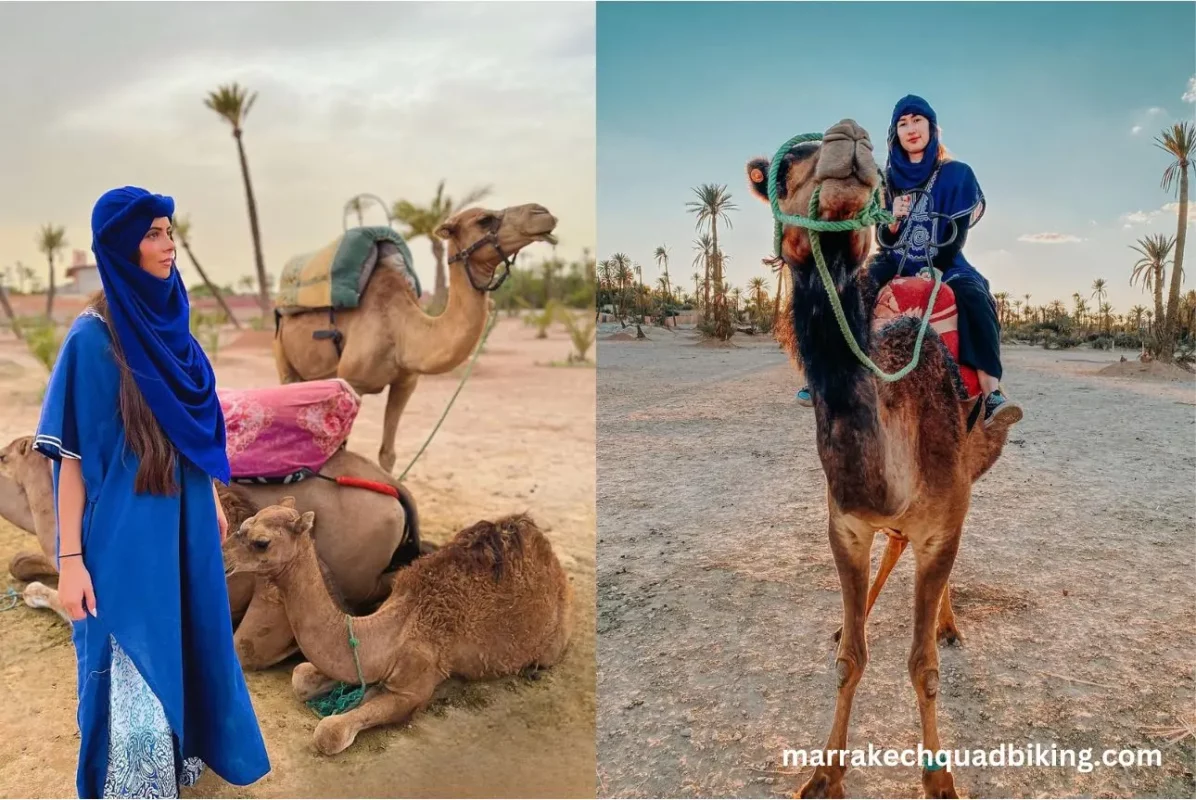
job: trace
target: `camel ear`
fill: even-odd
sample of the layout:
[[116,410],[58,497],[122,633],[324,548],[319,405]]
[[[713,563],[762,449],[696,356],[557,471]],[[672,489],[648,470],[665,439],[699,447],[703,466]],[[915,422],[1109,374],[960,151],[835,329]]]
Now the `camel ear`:
[[458,226],[455,221],[449,220],[437,227],[434,233],[438,238],[447,240],[452,238],[458,233]]
[[[770,160],[766,158],[755,158],[748,162],[747,173],[754,194],[765,202],[769,202],[767,187],[768,174],[771,164]],[[788,173],[790,168],[798,159],[798,155],[791,150],[785,155],[779,168],[777,178],[778,198],[782,200],[788,197]]]
[[33,438],[27,437],[22,437],[18,442],[17,451],[20,456],[26,456],[31,451]]
[[292,496],[286,496],[279,501],[278,505],[282,507],[294,509],[295,507],[295,498]]
[[294,528],[296,535],[302,535],[310,533],[313,528],[315,515],[313,511],[307,511],[301,515]]

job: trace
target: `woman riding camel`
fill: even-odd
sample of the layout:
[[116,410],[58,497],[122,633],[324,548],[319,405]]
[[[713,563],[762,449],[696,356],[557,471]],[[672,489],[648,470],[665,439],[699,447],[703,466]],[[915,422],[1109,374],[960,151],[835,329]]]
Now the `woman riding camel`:
[[231,784],[248,785],[269,772],[269,759],[234,648],[222,548],[228,527],[212,480],[229,481],[224,422],[210,362],[189,331],[189,300],[175,262],[171,226],[173,199],[128,186],[103,194],[92,211],[92,238],[103,291],[73,323],[62,344],[46,392],[33,447],[52,460],[58,531],[59,597],[71,617],[78,668],[78,721],[81,739],[76,781],[79,797],[178,797],[178,787],[192,784],[205,763]]
[[[936,115],[926,100],[909,94],[896,103],[887,136],[889,156],[885,174],[884,204],[898,220],[878,233],[882,248],[868,267],[878,289],[896,277],[912,277],[930,264],[943,273],[943,282],[953,290],[958,311],[959,363],[976,369],[984,399],[984,420],[987,425],[1016,407],[1001,391],[1000,331],[997,308],[987,280],[965,258],[962,251],[968,232],[985,212],[985,199],[971,167],[950,157],[940,143]],[[807,386],[796,393],[800,405],[813,405]]]

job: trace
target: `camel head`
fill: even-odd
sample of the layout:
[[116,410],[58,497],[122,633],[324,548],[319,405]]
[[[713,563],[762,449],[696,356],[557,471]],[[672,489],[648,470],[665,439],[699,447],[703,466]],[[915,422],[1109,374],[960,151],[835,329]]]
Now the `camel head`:
[[[881,181],[881,175],[873,156],[872,144],[867,132],[851,119],[845,119],[826,130],[822,141],[803,142],[791,148],[784,156],[777,175],[777,191],[781,211],[791,215],[810,216],[810,199],[819,186],[818,218],[824,220],[845,220],[856,216],[868,203]],[[805,228],[786,225],[783,233],[782,256],[792,267],[807,264],[811,253],[808,234]],[[771,164],[769,158],[755,158],[747,164],[748,176],[755,194],[768,203],[768,175]],[[871,228],[867,228],[850,233],[850,247],[855,264],[863,263],[871,242]]]
[[50,475],[50,461],[33,448],[33,436],[23,436],[15,439],[0,450],[0,475],[11,479],[21,486],[35,485],[34,478],[40,477],[45,478]]
[[494,291],[505,279],[506,273],[494,284],[493,278],[500,264],[510,270],[514,258],[521,249],[535,242],[541,241],[556,244],[557,240],[552,233],[559,220],[544,207],[537,204],[525,204],[496,211],[482,208],[469,208],[454,214],[436,229],[435,235],[449,242],[450,250],[449,263],[463,261],[472,284],[478,291]]
[[286,496],[278,504],[266,507],[244,520],[237,530],[225,540],[224,557],[228,574],[239,572],[259,573],[269,576],[277,575],[290,565],[298,552],[300,537],[310,535],[313,528],[315,514],[311,511],[300,513],[295,508],[294,496]]

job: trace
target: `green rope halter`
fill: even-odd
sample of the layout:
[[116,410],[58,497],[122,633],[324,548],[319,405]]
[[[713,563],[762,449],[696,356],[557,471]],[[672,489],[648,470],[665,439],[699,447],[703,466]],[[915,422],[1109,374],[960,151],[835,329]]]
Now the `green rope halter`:
[[360,642],[353,634],[352,619],[351,615],[345,615],[348,631],[348,640],[353,657],[360,686],[354,686],[344,683],[338,683],[332,691],[322,696],[308,700],[306,705],[321,717],[325,717],[346,712],[358,706],[362,701],[367,688],[363,675],[358,653]]
[[782,245],[783,229],[786,224],[807,229],[815,261],[841,332],[853,354],[883,382],[897,382],[917,367],[922,349],[922,345],[941,284],[941,273],[934,269],[934,284],[917,337],[911,362],[895,373],[885,373],[861,349],[849,327],[831,276],[825,262],[820,242],[820,232],[841,232],[858,230],[878,224],[891,224],[896,218],[883,208],[880,199],[880,188],[875,189],[865,207],[853,218],[840,221],[818,220],[818,205],[821,187],[816,188],[811,198],[807,216],[785,214],[780,207],[777,186],[778,172],[784,156],[793,147],[803,142],[823,140],[823,135],[818,133],[796,135],[783,144],[774,156],[769,168],[767,187],[769,202],[774,218],[774,250],[777,258],[782,259]]

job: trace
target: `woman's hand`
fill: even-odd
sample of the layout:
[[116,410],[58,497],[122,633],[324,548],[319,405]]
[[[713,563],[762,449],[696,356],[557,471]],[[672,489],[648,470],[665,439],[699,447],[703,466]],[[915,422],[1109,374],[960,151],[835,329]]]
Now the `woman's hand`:
[[213,481],[213,492],[215,503],[216,514],[218,522],[220,541],[222,546],[227,538],[228,522],[220,500],[219,494],[215,483]]
[[899,219],[909,215],[912,204],[912,195],[907,194],[899,196],[894,200],[893,215]]
[[59,600],[73,621],[83,621],[89,611],[93,617],[97,615],[95,595],[90,575],[83,563],[81,558],[76,556],[61,560],[58,587]]

